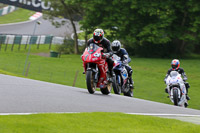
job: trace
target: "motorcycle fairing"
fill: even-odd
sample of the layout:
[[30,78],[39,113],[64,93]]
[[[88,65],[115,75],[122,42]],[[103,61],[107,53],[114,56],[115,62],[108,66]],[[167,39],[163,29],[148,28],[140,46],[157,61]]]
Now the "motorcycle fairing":
[[82,58],[84,70],[86,72],[88,68],[88,65],[86,64],[92,64],[90,63],[97,65],[98,68],[100,72],[99,79],[97,85],[97,87],[100,87],[100,85],[104,87],[105,87],[105,84],[107,84],[107,80],[106,76],[107,78],[108,65],[105,59],[102,58],[102,54],[103,48],[93,43],[91,43],[85,50],[82,56]]
[[178,97],[180,100],[178,104],[180,106],[184,104],[186,100],[186,89],[183,81],[180,74],[176,74],[175,76],[168,76],[167,80],[166,81],[166,82],[168,89],[170,97],[170,99],[173,103],[173,89],[177,89],[178,91]]

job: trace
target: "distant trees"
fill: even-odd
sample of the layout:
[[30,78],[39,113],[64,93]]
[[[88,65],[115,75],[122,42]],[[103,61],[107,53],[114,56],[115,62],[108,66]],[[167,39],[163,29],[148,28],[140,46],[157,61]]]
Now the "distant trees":
[[83,10],[81,6],[81,0],[44,0],[47,2],[51,2],[51,6],[53,9],[54,10],[46,11],[45,10],[45,14],[47,14],[47,18],[57,27],[64,24],[65,22],[66,21],[59,22],[54,19],[57,17],[61,17],[68,18],[70,21],[73,28],[74,34],[74,43],[75,41],[74,48],[74,53],[77,54],[79,53],[78,46],[78,37],[75,24],[74,21],[83,16]]
[[93,31],[94,29],[98,27],[109,30],[111,33],[108,39],[118,39],[122,41],[124,45],[128,50],[131,54],[150,57],[167,57],[174,54],[178,55],[183,56],[188,53],[196,51],[196,52],[200,52],[199,48],[200,40],[200,1],[192,0],[183,0],[179,1],[165,0],[166,1],[158,0],[152,0],[148,1],[144,0],[114,0],[110,1],[104,0],[100,0],[96,1],[90,1],[86,4],[82,4],[85,12],[83,19],[80,23],[82,24],[82,29],[89,31],[89,30]]
[[[194,0],[147,0],[97,0],[99,1],[91,0],[45,0],[51,2],[54,9],[53,11],[48,12],[49,18],[53,20],[53,17],[63,16],[69,19],[73,27],[75,35],[75,41],[78,37],[76,33],[76,29],[73,22],[73,15],[77,15],[83,18],[80,22],[82,30],[84,30],[86,34],[91,34],[95,28],[101,28],[110,32],[105,36],[110,40],[119,39],[124,45],[127,49],[130,54],[148,57],[155,57],[184,56],[189,53],[193,52],[200,53],[200,1]],[[76,41],[75,46],[75,53],[78,53],[78,44]]]

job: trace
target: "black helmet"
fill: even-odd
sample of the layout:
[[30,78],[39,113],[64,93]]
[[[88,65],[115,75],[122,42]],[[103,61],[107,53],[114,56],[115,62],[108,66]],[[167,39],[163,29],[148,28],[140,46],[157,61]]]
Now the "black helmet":
[[121,44],[120,41],[116,40],[114,40],[111,45],[111,46],[113,53],[117,53],[120,49],[121,48]]
[[103,40],[104,34],[104,33],[102,29],[96,29],[93,34],[93,39],[95,43],[99,43]]

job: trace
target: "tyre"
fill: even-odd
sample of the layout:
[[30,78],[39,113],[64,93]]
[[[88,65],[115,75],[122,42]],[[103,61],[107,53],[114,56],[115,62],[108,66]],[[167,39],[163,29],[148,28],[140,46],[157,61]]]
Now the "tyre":
[[131,91],[130,88],[128,92],[124,92],[124,96],[134,97],[133,96],[133,91]]
[[178,106],[179,99],[178,98],[178,90],[177,89],[173,89],[173,97],[174,105]]
[[86,80],[87,88],[89,93],[92,94],[96,91],[96,83],[94,81],[94,77],[95,73],[92,71],[87,71],[86,74]]
[[134,97],[133,96],[133,91],[131,90],[129,84],[130,86],[129,80],[128,80],[125,86],[125,90],[129,90],[128,91],[124,91],[124,96]]
[[121,93],[121,87],[118,83],[116,79],[118,77],[114,76],[116,77],[113,77],[113,89],[114,93],[120,95]]
[[105,95],[107,95],[111,92],[112,88],[112,83],[110,83],[112,82],[108,83],[107,87],[103,88],[100,88],[101,93]]

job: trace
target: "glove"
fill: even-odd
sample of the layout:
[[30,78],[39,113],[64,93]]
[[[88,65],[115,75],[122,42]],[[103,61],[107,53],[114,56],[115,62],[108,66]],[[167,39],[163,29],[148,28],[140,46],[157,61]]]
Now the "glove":
[[104,58],[109,58],[110,56],[110,54],[108,53],[103,53],[102,56]]
[[122,61],[123,66],[124,65],[127,65],[129,63],[127,62],[129,61],[126,60]]
[[188,79],[185,77],[184,76],[183,81],[186,81]]

